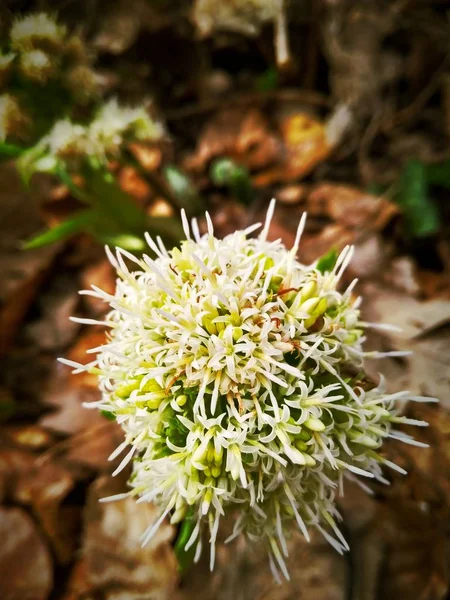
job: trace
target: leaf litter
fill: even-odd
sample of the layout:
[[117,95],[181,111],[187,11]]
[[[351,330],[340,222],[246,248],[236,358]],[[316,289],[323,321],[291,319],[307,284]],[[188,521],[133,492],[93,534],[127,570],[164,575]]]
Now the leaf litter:
[[[259,548],[224,544],[227,531],[220,532],[216,573],[209,573],[206,557],[182,576],[178,573],[173,547],[177,531],[166,522],[148,547],[141,548],[140,535],[155,515],[155,507],[125,499],[112,503],[98,503],[100,497],[125,491],[126,477],[110,478],[118,463],[107,459],[123,437],[117,424],[83,408],[83,403],[98,398],[96,376],[86,373],[74,377],[54,359],[62,354],[75,361],[87,362],[86,349],[103,343],[102,328],[84,328],[66,319],[75,313],[101,318],[106,306],[92,298],[78,296],[75,290],[95,285],[112,292],[115,276],[97,245],[84,234],[41,250],[22,252],[20,243],[41,229],[71,215],[78,205],[67,188],[52,188],[44,177],[29,191],[23,191],[11,163],[0,164],[0,337],[3,360],[0,381],[0,527],[3,543],[0,555],[0,596],[8,600],[168,599],[343,600],[442,600],[449,595],[448,523],[450,503],[450,253],[448,218],[448,108],[444,101],[448,28],[442,2],[374,2],[356,7],[347,2],[325,2],[320,12],[310,3],[282,2],[289,29],[289,60],[278,66],[280,13],[256,16],[234,3],[221,27],[215,0],[194,3],[134,0],[116,0],[89,15],[82,7],[68,4],[67,20],[87,29],[109,91],[132,101],[153,96],[170,129],[166,147],[132,147],[137,164],[119,172],[122,187],[151,218],[173,217],[183,202],[195,212],[204,203],[222,235],[258,220],[271,196],[280,198],[270,235],[292,245],[299,216],[306,210],[309,217],[299,256],[305,263],[354,243],[355,255],[347,277],[359,277],[356,292],[363,295],[363,318],[402,327],[402,332],[374,330],[367,343],[380,350],[413,350],[413,355],[373,364],[373,377],[383,371],[392,390],[403,388],[440,398],[440,405],[403,407],[409,417],[430,422],[419,438],[431,447],[425,450],[388,443],[385,456],[408,470],[408,475],[389,474],[390,486],[373,486],[371,497],[352,483],[339,503],[351,551],[343,558],[316,538],[309,546],[295,533],[289,541],[291,581],[276,585]],[[215,160],[231,161],[245,180],[245,190],[212,175]],[[167,41],[168,48],[179,48],[176,66],[169,52],[161,52]],[[206,231],[205,220],[199,217],[200,231]]]

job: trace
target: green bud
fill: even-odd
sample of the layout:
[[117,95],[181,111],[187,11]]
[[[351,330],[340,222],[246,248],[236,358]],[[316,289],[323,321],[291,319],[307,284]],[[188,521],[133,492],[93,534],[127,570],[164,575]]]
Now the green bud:
[[312,297],[302,303],[298,310],[301,312],[305,312],[311,315],[313,315],[321,300],[319,297]]
[[316,292],[317,288],[317,284],[316,281],[312,280],[304,286],[301,290],[301,296],[302,302],[304,302],[309,299],[313,297],[313,296]]
[[187,396],[183,394],[176,398],[176,401],[177,405],[181,407],[185,405],[187,401]]

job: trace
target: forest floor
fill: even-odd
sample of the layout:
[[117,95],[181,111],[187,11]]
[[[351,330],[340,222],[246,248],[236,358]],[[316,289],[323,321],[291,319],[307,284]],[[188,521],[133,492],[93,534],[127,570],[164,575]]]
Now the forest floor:
[[[124,489],[127,476],[111,478],[115,463],[107,458],[123,438],[119,426],[81,404],[99,397],[96,378],[88,374],[74,376],[56,357],[86,362],[86,349],[100,345],[105,331],[69,321],[70,314],[98,318],[106,312],[104,305],[77,292],[94,284],[112,292],[116,279],[100,245],[84,234],[32,252],[20,249],[20,242],[72,211],[70,191],[42,176],[29,191],[23,188],[13,163],[0,164],[0,540],[0,595],[3,600],[223,600],[232,599],[277,600],[434,600],[450,598],[450,244],[449,240],[450,138],[450,3],[442,0],[356,3],[330,0],[287,3],[289,58],[282,61],[279,36],[270,22],[252,29],[245,15],[223,28],[214,24],[205,30],[200,13],[183,1],[114,0],[103,5],[99,2],[43,3],[85,32],[112,93],[132,103],[150,97],[167,132],[166,140],[140,157],[155,182],[164,165],[170,164],[189,176],[203,207],[211,213],[219,237],[261,219],[272,196],[278,201],[270,236],[291,246],[301,213],[309,215],[298,259],[307,264],[330,250],[354,243],[356,252],[345,278],[358,278],[364,318],[400,326],[403,333],[378,332],[368,338],[368,347],[384,350],[414,350],[409,358],[390,358],[367,366],[372,374],[385,373],[389,389],[439,397],[440,404],[406,406],[405,411],[431,425],[414,436],[430,445],[428,450],[389,442],[383,452],[408,471],[408,476],[390,475],[390,486],[374,485],[372,496],[351,485],[339,503],[351,552],[341,557],[321,538],[308,545],[296,532],[289,541],[291,582],[274,583],[264,552],[239,540],[231,545],[219,544],[216,569],[210,574],[207,555],[181,578],[173,551],[175,528],[165,524],[147,547],[141,548],[138,538],[157,510],[129,499],[105,505],[97,499]],[[129,166],[117,173],[123,187],[150,216],[178,216],[168,198]],[[244,169],[224,184],[217,180],[212,164],[225,157]],[[16,2],[5,2],[4,14],[14,14]]]

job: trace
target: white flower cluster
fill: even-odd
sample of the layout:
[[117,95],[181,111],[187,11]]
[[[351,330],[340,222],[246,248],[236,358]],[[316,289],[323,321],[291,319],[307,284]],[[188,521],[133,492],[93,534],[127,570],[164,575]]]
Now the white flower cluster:
[[[162,516],[144,534],[145,544],[168,514],[173,524],[189,517],[196,522],[186,548],[196,544],[196,558],[201,552],[201,530],[209,527],[212,569],[220,517],[228,510],[237,512],[233,537],[243,532],[251,539],[267,539],[271,566],[277,574],[275,563],[288,578],[283,556],[287,555],[285,534],[294,519],[308,540],[308,528],[317,528],[339,552],[348,547],[337,526],[336,492],[342,488],[343,478],[358,475],[383,481],[382,464],[403,471],[378,453],[384,439],[390,437],[414,444],[413,438],[393,429],[396,423],[420,423],[399,416],[394,404],[397,399],[425,400],[406,393],[388,394],[368,381],[362,366],[365,323],[360,320],[358,301],[352,294],[353,284],[342,294],[336,288],[353,252],[348,246],[328,271],[319,262],[306,267],[295,259],[305,219],[301,219],[293,249],[287,250],[280,241],[266,241],[274,203],[258,238],[248,237],[260,224],[217,240],[208,216],[208,233],[202,236],[194,219],[191,230],[183,214],[186,242],[168,252],[160,241],[147,240],[157,259],[144,256],[139,259],[121,249],[109,257],[119,276],[114,296],[95,288],[87,293],[105,300],[112,308],[105,321],[110,330],[106,344],[91,350],[97,359],[86,366],[62,360],[78,370],[88,369],[98,374],[103,398],[92,405],[113,414],[125,432],[125,440],[113,456],[129,449],[117,472],[132,460],[131,495],[159,504]],[[89,324],[96,321],[75,319]]]
[[[45,92],[50,79],[56,86],[49,93],[56,96],[52,101],[58,114],[66,114],[75,104],[86,104],[98,95],[101,79],[91,67],[91,58],[85,44],[81,38],[75,35],[69,35],[65,26],[58,23],[56,19],[45,13],[33,13],[15,20],[4,43],[5,52],[0,52],[0,87],[7,90],[7,95],[21,105],[24,118],[27,122],[28,134],[32,132],[32,116],[41,113],[43,108],[38,105],[48,101]],[[23,137],[23,128],[16,127],[16,120],[11,118],[6,128],[9,136],[13,138]],[[23,79],[36,86],[37,95],[30,91],[23,95]],[[8,113],[4,112],[2,117]]]
[[66,28],[62,25],[58,24],[55,19],[44,13],[34,13],[21,18],[17,19],[11,28],[10,35],[11,45],[14,50],[21,51],[25,51],[32,50],[43,45],[50,49],[54,50],[60,48],[66,36]]
[[164,132],[162,125],[152,119],[145,108],[141,106],[134,108],[120,106],[116,99],[112,99],[100,108],[96,116],[90,124],[86,125],[75,123],[68,119],[58,121],[46,136],[44,136],[25,158],[28,170],[39,171],[51,170],[59,159],[66,161],[74,161],[77,166],[80,160],[90,157],[94,157],[101,161],[116,158],[120,155],[124,143],[136,141],[154,141],[160,139]]

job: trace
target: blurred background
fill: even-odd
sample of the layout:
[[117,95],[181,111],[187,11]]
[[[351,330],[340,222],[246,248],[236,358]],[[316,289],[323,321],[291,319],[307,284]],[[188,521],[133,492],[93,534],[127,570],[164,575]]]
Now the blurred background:
[[[449,598],[450,480],[450,224],[450,0],[35,0],[3,0],[0,9],[0,591],[1,600],[229,600],[435,600]],[[377,333],[368,339],[368,348],[414,350],[412,357],[387,359],[367,366],[373,375],[382,369],[391,390],[403,389],[440,398],[440,405],[405,406],[407,414],[430,422],[430,427],[414,435],[431,446],[427,450],[387,443],[385,454],[408,471],[408,476],[391,475],[391,486],[372,486],[372,497],[349,485],[339,504],[351,552],[341,557],[321,538],[308,545],[297,533],[290,539],[290,581],[277,586],[270,573],[265,552],[240,541],[229,547],[219,543],[215,573],[209,573],[207,555],[183,575],[178,572],[173,546],[178,531],[167,523],[143,550],[139,536],[156,514],[155,508],[128,500],[100,505],[97,498],[126,490],[126,475],[111,479],[115,464],[107,458],[122,439],[121,429],[105,415],[84,409],[81,403],[99,398],[95,375],[72,376],[56,357],[87,363],[86,349],[102,344],[104,330],[68,321],[71,314],[100,320],[106,311],[102,303],[77,293],[93,285],[113,292],[116,278],[104,254],[103,244],[120,245],[138,254],[144,251],[146,229],[172,247],[182,238],[178,216],[182,207],[205,228],[204,211],[209,210],[219,237],[261,219],[272,196],[278,201],[270,236],[292,246],[300,214],[309,212],[298,260],[305,263],[354,243],[357,248],[346,279],[358,278],[364,318],[399,325],[403,333]]]

